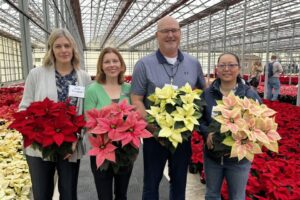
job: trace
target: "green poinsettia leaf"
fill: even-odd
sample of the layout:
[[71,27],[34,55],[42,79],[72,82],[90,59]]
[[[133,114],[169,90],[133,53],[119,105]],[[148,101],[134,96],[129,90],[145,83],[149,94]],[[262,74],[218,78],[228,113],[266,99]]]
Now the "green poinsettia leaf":
[[177,106],[181,106],[183,103],[180,97],[179,96],[178,94],[177,99],[175,99],[175,102]]
[[174,125],[174,129],[180,129],[185,127],[185,125],[183,121],[176,121]]
[[102,165],[98,168],[98,170],[103,171],[109,170],[108,169],[111,164],[111,162],[107,160],[105,160]]
[[55,145],[54,144],[48,147],[41,148],[42,153],[42,157],[45,159],[46,158],[50,160],[51,161],[56,161],[57,159],[56,149],[57,150],[55,147],[51,147]]
[[233,145],[235,142],[233,138],[231,137],[233,136],[228,136],[230,135],[226,136],[222,143],[228,146],[233,146]]
[[196,118],[199,119],[202,117],[202,113],[198,112],[196,112],[192,115]]
[[152,123],[155,122],[155,118],[151,115],[148,114],[146,117],[146,119],[148,123]]
[[57,153],[63,157],[68,154],[72,154],[73,153],[72,148],[72,143],[68,142],[64,142],[64,144],[63,142],[59,148],[57,148]]
[[221,126],[221,124],[214,119],[213,118],[208,128],[208,132],[218,132],[220,130]]
[[182,135],[181,133],[183,140],[184,141],[188,141],[191,136],[192,135],[190,131],[184,131],[186,132],[182,132]]
[[165,105],[165,109],[167,113],[171,114],[175,109],[176,111],[176,107],[171,104],[170,105],[169,103]]
[[197,105],[197,110],[202,111],[203,111],[204,107],[204,105],[206,105],[205,101],[201,99],[194,99],[194,104]]
[[223,104],[223,100],[216,100],[217,105],[222,104]]

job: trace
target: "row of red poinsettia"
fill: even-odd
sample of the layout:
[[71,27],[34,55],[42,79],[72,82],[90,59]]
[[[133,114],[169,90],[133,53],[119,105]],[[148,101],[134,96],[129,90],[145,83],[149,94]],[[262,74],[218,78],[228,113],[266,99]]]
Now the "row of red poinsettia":
[[[290,76],[282,75],[279,77],[281,84],[289,84],[290,82],[291,79],[291,84],[293,85],[297,85],[298,83],[298,75],[292,75]],[[249,76],[249,74],[246,74],[242,77],[246,80],[248,80]],[[260,78],[262,82],[264,82],[265,76],[263,75],[261,75],[261,78]]]

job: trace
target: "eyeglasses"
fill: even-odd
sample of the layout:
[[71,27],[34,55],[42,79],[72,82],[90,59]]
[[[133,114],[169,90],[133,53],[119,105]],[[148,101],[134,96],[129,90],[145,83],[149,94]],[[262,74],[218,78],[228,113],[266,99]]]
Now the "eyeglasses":
[[240,65],[238,64],[225,64],[221,63],[223,64],[218,64],[218,67],[223,69],[227,66],[230,70],[231,69],[235,67],[237,67]]
[[173,32],[171,33],[176,34],[177,33],[181,30],[177,28],[174,28],[170,29],[162,29],[157,31],[164,34],[168,34],[169,32]]

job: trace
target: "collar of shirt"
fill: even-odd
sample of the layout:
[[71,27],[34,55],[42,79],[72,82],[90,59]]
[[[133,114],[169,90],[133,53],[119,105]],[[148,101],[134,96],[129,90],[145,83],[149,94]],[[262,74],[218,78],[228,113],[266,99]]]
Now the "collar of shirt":
[[[159,49],[156,51],[156,56],[160,64],[169,64],[165,57],[163,56]],[[181,51],[178,49],[178,54],[177,59],[180,63],[181,62],[184,60],[184,57]]]
[[67,79],[71,79],[75,74],[75,69],[73,69],[70,73],[64,76],[63,76],[56,70],[55,69],[55,73],[57,77],[57,78],[62,79],[63,78]]

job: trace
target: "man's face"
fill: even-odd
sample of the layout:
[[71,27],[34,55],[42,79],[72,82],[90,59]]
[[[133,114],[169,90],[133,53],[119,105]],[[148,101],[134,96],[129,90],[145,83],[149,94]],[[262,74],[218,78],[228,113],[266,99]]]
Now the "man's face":
[[180,44],[181,33],[179,25],[177,21],[171,18],[165,18],[160,21],[158,25],[158,29],[156,33],[156,37],[159,45],[159,48],[163,54],[171,55],[175,53],[176,54],[178,50],[178,48]]

